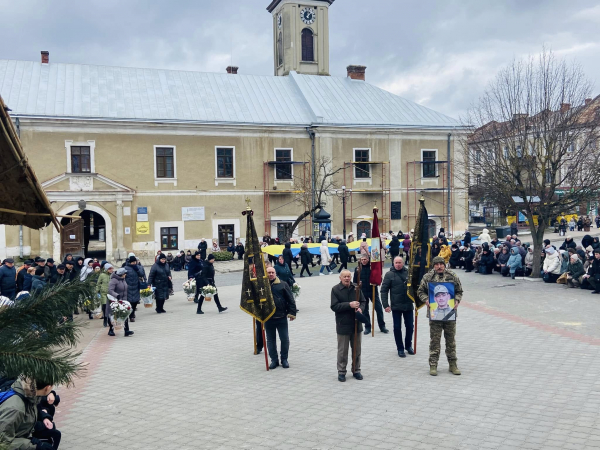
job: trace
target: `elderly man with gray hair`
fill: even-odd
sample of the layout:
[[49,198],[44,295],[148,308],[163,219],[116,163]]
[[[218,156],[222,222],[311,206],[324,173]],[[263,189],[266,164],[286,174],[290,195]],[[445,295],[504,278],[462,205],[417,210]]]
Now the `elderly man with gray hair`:
[[342,382],[346,382],[346,371],[348,360],[348,354],[349,346],[351,346],[353,351],[354,356],[353,375],[355,379],[362,380],[361,370],[361,341],[363,328],[360,320],[357,324],[357,314],[364,318],[361,312],[365,310],[366,302],[365,298],[358,286],[351,283],[352,275],[350,271],[346,269],[340,273],[340,283],[333,287],[331,293],[331,310],[335,312],[336,327],[338,348],[337,361],[338,381]]

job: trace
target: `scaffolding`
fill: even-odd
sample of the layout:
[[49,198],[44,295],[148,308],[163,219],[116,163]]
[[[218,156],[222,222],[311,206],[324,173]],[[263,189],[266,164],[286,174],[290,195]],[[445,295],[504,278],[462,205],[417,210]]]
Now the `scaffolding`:
[[[284,162],[276,161],[268,161],[263,163],[263,190],[264,212],[264,225],[265,233],[271,235],[271,221],[272,212],[289,204],[295,203],[297,199],[293,198],[287,204],[281,205],[274,209],[271,209],[271,196],[275,195],[279,197],[287,195],[292,196],[299,194],[303,194],[305,190],[293,190],[294,181],[301,177],[300,185],[305,187],[310,180],[311,171],[309,162],[295,161],[288,161]],[[301,166],[302,174],[296,174],[294,170],[289,179],[276,179],[275,173],[278,166]],[[298,227],[304,226],[304,235],[307,236],[311,235],[312,225],[312,217],[310,214]],[[287,183],[292,182],[291,189],[280,189],[277,185],[278,181],[280,183]],[[304,211],[310,209],[306,203]]]
[[[454,199],[453,179],[448,173],[448,168],[453,174],[453,163],[448,164],[448,161],[414,161],[406,163],[407,220],[408,224],[408,229],[414,228],[418,213],[419,198],[422,194],[429,206],[428,211],[430,218],[436,218],[440,219],[441,227],[446,228],[446,235],[453,232],[454,226],[452,211],[455,206]],[[436,173],[434,177],[423,177],[423,164],[435,164]],[[428,184],[424,184],[424,180],[432,180],[437,179],[436,187],[428,187]],[[432,214],[433,209],[431,204],[440,206],[441,214]],[[450,197],[450,214],[448,214],[448,197]]]
[[[373,161],[365,162],[354,161],[350,162],[344,162],[344,184],[349,192],[350,213],[350,217],[344,217],[344,226],[349,220],[351,226],[353,220],[364,220],[363,218],[355,217],[355,211],[362,209],[365,205],[369,206],[369,212],[372,212],[372,206],[376,203],[380,205],[380,213],[378,217],[380,224],[380,231],[387,232],[390,228],[391,191],[390,187],[391,171],[390,163],[387,161]],[[369,165],[369,177],[361,178],[355,178],[355,169],[365,165]],[[361,182],[371,180],[371,188],[361,189],[354,189],[355,181]],[[359,204],[358,199],[353,199],[357,195],[368,195],[369,199],[365,202]],[[374,176],[380,174],[380,180],[375,180]],[[378,181],[381,181],[378,187],[372,187]]]

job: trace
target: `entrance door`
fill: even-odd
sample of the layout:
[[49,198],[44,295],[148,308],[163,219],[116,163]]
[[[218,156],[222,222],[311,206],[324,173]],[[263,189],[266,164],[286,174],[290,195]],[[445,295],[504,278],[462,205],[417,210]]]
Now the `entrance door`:
[[81,219],[77,219],[67,224],[63,225],[61,232],[61,259],[64,259],[66,254],[71,254],[75,257],[80,256],[84,257],[85,242],[84,241],[84,221]]
[[369,238],[371,237],[371,224],[367,221],[362,221],[357,224],[357,233],[356,240],[361,239],[362,234],[364,233],[368,239]]
[[428,229],[429,234],[429,238],[430,236],[432,238],[437,236],[436,229],[437,231],[437,226],[435,220],[429,219],[428,222],[429,231]]
[[279,239],[281,244],[283,244],[288,241],[287,240],[287,236],[291,237],[291,235],[290,231],[293,224],[294,223],[288,222],[281,222],[277,223],[277,236]]
[[219,247],[223,248],[227,247],[229,242],[235,244],[234,235],[234,224],[226,225],[218,225],[218,233]]

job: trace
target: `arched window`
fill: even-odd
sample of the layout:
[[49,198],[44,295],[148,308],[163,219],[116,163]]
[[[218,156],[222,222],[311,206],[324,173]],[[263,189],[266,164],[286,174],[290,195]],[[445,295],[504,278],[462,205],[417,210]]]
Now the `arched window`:
[[360,240],[363,233],[365,234],[367,238],[371,238],[371,223],[367,221],[362,221],[357,224],[357,237],[356,235],[357,240]]
[[314,40],[313,33],[310,29],[306,28],[302,30],[302,61],[314,61]]
[[279,32],[277,45],[278,61],[278,66],[281,66],[283,63],[283,45],[282,32]]

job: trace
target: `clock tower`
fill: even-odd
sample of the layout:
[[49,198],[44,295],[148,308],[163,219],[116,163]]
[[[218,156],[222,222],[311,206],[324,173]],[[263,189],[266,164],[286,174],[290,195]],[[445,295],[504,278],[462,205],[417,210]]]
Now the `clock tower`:
[[329,6],[336,0],[273,0],[267,9],[273,15],[274,45],[274,75],[279,76],[289,75],[291,71],[309,75],[329,75],[329,31],[328,12]]

